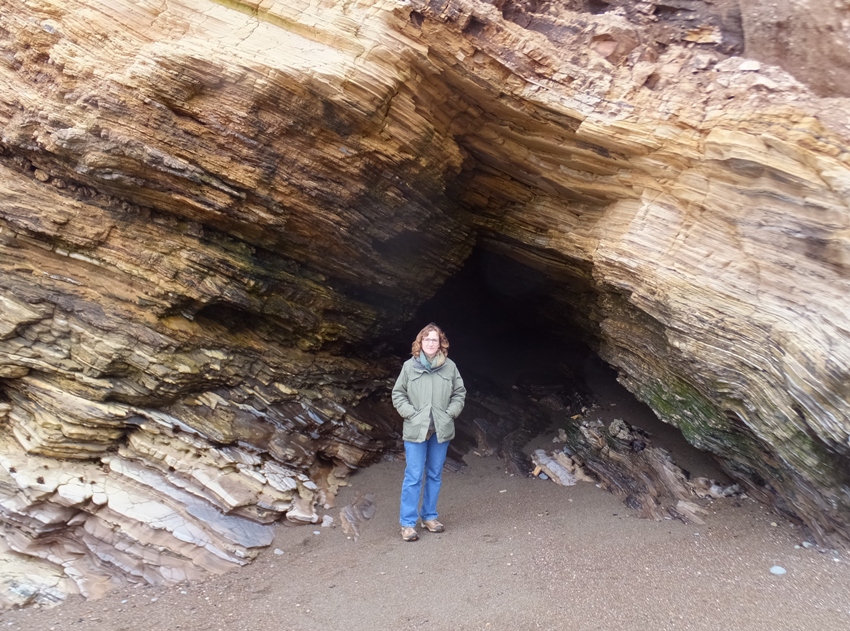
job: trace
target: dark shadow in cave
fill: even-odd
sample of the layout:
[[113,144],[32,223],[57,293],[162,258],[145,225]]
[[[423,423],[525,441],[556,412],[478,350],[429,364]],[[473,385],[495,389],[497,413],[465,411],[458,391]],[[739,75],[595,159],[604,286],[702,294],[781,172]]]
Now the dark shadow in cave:
[[[616,381],[616,371],[601,359],[579,336],[566,316],[562,325],[540,315],[545,307],[550,307],[553,282],[537,271],[505,256],[479,248],[472,255],[458,274],[447,280],[434,296],[421,306],[414,318],[403,330],[393,349],[400,358],[409,357],[411,341],[425,324],[435,322],[444,330],[450,341],[450,355],[457,364],[471,393],[486,391],[491,409],[495,398],[508,406],[529,407],[528,396],[543,395],[567,384],[562,393],[569,397],[580,397],[577,407],[587,406],[586,418],[599,418],[607,424],[618,417],[649,432],[654,445],[668,450],[678,464],[694,476],[706,476],[722,481],[728,479],[712,456],[690,445],[678,429],[659,420],[649,407],[639,401]],[[533,429],[531,436],[540,435],[568,422],[577,409],[551,409],[550,418],[541,420]],[[458,421],[458,435],[473,422],[477,409],[468,405]]]

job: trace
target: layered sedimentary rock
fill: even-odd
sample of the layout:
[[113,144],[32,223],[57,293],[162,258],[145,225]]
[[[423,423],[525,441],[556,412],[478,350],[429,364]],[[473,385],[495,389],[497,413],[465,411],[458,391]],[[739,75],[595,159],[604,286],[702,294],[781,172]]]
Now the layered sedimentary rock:
[[[268,541],[268,524],[281,516],[309,522],[352,468],[368,463],[397,438],[394,417],[382,397],[393,369],[380,346],[464,261],[475,245],[512,258],[548,277],[554,290],[540,309],[558,328],[578,328],[633,392],[701,449],[712,451],[747,489],[808,526],[824,542],[850,538],[848,375],[850,128],[847,103],[826,76],[814,93],[803,83],[807,60],[796,57],[793,76],[774,65],[752,8],[742,17],[735,3],[432,0],[337,2],[330,0],[6,0],[0,21],[0,454],[6,558],[34,563],[30,585],[7,579],[10,602],[49,602],[72,590],[94,595],[121,581],[174,582],[244,562]],[[760,62],[746,56],[748,38],[761,42]]]

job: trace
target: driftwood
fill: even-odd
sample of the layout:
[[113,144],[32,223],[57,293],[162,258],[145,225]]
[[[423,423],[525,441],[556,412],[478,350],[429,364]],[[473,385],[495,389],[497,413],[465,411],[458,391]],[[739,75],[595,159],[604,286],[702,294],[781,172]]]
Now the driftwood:
[[584,385],[564,365],[556,371],[547,373],[538,371],[526,373],[518,377],[513,388],[506,393],[502,388],[488,381],[471,379],[470,395],[467,400],[464,415],[473,418],[471,422],[458,424],[458,438],[453,442],[481,457],[495,456],[504,460],[508,473],[523,477],[530,477],[533,468],[531,460],[523,450],[531,438],[547,428],[555,415],[580,413],[592,404],[592,396]]
[[697,513],[707,514],[706,510],[698,505],[689,501],[681,500],[676,503],[675,512],[678,518],[683,520],[686,523],[693,523],[701,525],[705,522]]
[[704,477],[699,477],[691,480],[691,485],[694,492],[699,498],[710,498],[717,499],[741,494],[745,491],[739,484],[735,484],[723,486],[714,480]]
[[557,484],[564,486],[571,486],[582,480],[594,482],[594,478],[585,472],[579,460],[566,454],[562,450],[557,450],[551,454],[547,454],[544,450],[539,449],[534,451],[531,457],[532,461],[536,466],[533,474],[538,475],[542,471]]
[[584,463],[585,468],[599,478],[601,487],[625,498],[624,503],[642,516],[658,520],[672,517],[688,523],[703,523],[697,513],[705,511],[698,505],[697,493],[686,472],[675,464],[667,450],[652,446],[649,435],[639,428],[632,426],[620,419],[615,419],[607,429],[601,421],[588,421],[566,428],[567,449],[574,451]]
[[576,484],[577,480],[576,476],[563,464],[553,457],[548,455],[544,450],[539,449],[534,451],[531,458],[536,467],[534,471],[535,475],[538,475],[540,471],[544,472],[547,476],[557,484],[563,486],[572,486]]

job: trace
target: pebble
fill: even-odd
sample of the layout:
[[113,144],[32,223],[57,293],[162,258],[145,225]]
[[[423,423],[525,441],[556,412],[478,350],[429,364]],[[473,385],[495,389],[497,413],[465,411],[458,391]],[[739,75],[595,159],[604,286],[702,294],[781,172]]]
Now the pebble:
[[808,549],[809,549],[813,548],[815,544],[809,541],[805,541],[802,543],[802,547]]
[[321,533],[321,531],[317,530],[312,532],[314,533],[312,534],[316,535],[320,535]]
[[774,566],[770,568],[770,573],[776,575],[783,575],[787,573],[786,569],[780,566]]
[[539,479],[546,480],[550,479],[549,478],[545,473],[541,473],[538,475]]
[[334,521],[334,518],[330,515],[325,515],[322,519],[322,527],[328,527],[332,525]]
[[274,554],[277,555],[283,555],[284,553],[284,551],[279,548],[277,548],[274,550]]

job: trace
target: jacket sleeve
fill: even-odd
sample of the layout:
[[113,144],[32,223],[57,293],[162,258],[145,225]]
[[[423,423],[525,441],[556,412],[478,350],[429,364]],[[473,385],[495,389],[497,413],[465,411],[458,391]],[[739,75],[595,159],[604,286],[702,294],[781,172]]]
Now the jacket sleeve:
[[411,404],[407,390],[409,379],[407,365],[404,365],[397,379],[392,391],[392,401],[394,406],[402,418],[406,419],[413,415],[416,411],[415,407]]
[[464,407],[466,395],[466,389],[462,378],[456,367],[455,368],[453,378],[453,389],[449,404],[446,411],[453,419],[458,417]]

